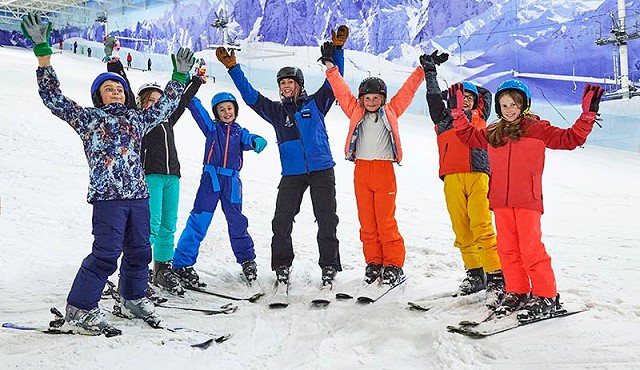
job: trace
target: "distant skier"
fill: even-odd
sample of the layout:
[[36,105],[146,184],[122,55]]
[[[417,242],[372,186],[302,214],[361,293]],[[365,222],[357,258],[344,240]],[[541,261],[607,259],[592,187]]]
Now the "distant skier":
[[[443,181],[443,187],[446,203],[455,237],[454,244],[460,251],[467,275],[458,288],[459,295],[468,295],[486,289],[486,305],[495,309],[504,296],[504,279],[497,250],[497,243],[487,196],[489,185],[489,162],[486,148],[471,148],[461,142],[455,134],[451,112],[452,107],[447,108],[438,83],[436,66],[448,61],[448,54],[435,52],[420,56],[420,62],[424,70],[426,85],[426,98],[437,137],[439,157],[439,176]],[[473,127],[484,128],[491,111],[492,94],[487,90],[466,81],[463,82],[464,92],[463,109],[470,119]]]
[[340,107],[349,119],[349,131],[344,150],[346,159],[355,162],[354,175],[354,187],[360,226],[360,238],[362,242],[366,265],[365,272],[365,280],[369,285],[381,278],[383,284],[393,286],[405,280],[403,269],[406,249],[395,218],[397,187],[393,164],[401,162],[403,155],[399,132],[398,119],[408,108],[424,78],[424,73],[421,67],[416,68],[396,94],[387,101],[388,91],[385,82],[377,77],[366,77],[359,85],[357,97],[352,94],[348,85],[333,63],[334,57],[334,50],[332,42],[325,42],[321,48],[321,59],[327,68],[326,74]]
[[491,181],[489,191],[490,206],[494,213],[497,230],[498,249],[506,284],[506,296],[496,311],[500,316],[517,310],[517,320],[527,321],[548,315],[560,306],[551,260],[541,240],[541,228],[540,221],[543,210],[542,177],[545,158],[545,148],[571,150],[583,144],[590,133],[596,120],[603,89],[596,85],[586,84],[582,99],[582,114],[571,127],[564,129],[556,127],[531,112],[531,95],[528,87],[522,80],[505,80],[496,90],[495,105],[498,120],[485,128],[479,128],[472,125],[464,111],[464,88],[462,84],[454,84],[449,89],[449,104],[456,133],[462,142],[474,148],[488,148],[488,154],[491,165]]
[[[342,270],[339,253],[339,244],[336,234],[338,219],[336,212],[336,198],[334,165],[324,120],[335,99],[334,95],[327,81],[312,95],[306,95],[303,72],[296,67],[282,67],[276,75],[281,101],[272,101],[254,89],[246,78],[240,66],[236,64],[235,52],[232,48],[230,55],[224,47],[219,47],[216,51],[217,59],[227,67],[230,75],[245,102],[275,129],[282,168],[282,176],[278,189],[275,214],[272,223],[273,238],[271,243],[272,255],[271,264],[279,283],[288,284],[290,270],[294,257],[293,245],[291,238],[294,218],[299,212],[303,196],[307,188],[311,188],[310,193],[318,228],[317,240],[319,249],[319,266],[321,267],[323,284],[331,284],[337,272]],[[342,47],[348,38],[348,27],[340,26],[337,33],[332,32],[335,47],[334,60],[342,74],[344,62]]]
[[[174,237],[177,222],[180,187],[180,166],[175,141],[174,127],[184,112],[192,98],[198,91],[202,83],[199,77],[193,76],[188,82],[177,109],[171,115],[168,120],[148,131],[143,138],[141,150],[141,159],[145,173],[145,178],[149,187],[150,229],[150,242],[153,249],[153,274],[151,278],[153,284],[173,294],[184,295],[184,290],[172,268],[175,242]],[[147,109],[160,99],[163,92],[158,84],[152,82],[143,84],[138,90],[137,99],[131,90],[127,100],[131,109]],[[113,51],[118,42],[114,36],[108,36],[105,41],[105,60],[107,60],[107,71],[119,74],[129,83],[123,66],[119,59],[113,57]]]
[[124,299],[119,303],[122,313],[128,316],[158,321],[153,304],[145,296],[151,252],[149,241],[149,213],[148,192],[140,160],[140,146],[143,134],[149,129],[161,123],[175,108],[183,91],[187,74],[194,62],[193,53],[188,49],[180,49],[174,57],[174,80],[168,83],[163,96],[152,108],[144,111],[129,111],[125,105],[129,86],[119,75],[107,72],[100,74],[91,84],[91,97],[95,107],[83,108],[62,94],[57,76],[50,64],[52,51],[48,42],[53,23],[41,19],[41,13],[29,13],[23,17],[21,25],[23,32],[35,45],[34,52],[38,59],[37,80],[42,101],[56,116],[67,122],[81,136],[90,171],[88,201],[93,207],[93,230],[94,240],[91,254],[84,259],[75,279],[67,300],[65,322],[82,330],[104,333],[109,336],[122,333],[112,326],[98,305],[108,277],[116,271],[120,255],[124,253],[121,264],[119,293]]
[[229,92],[220,92],[211,99],[211,108],[215,119],[213,121],[198,98],[194,97],[189,105],[189,110],[206,138],[203,163],[204,167],[193,208],[177,244],[174,256],[174,268],[183,285],[198,287],[204,285],[193,267],[196,261],[200,245],[206,234],[215,210],[219,202],[227,221],[229,238],[233,252],[248,282],[256,281],[257,271],[254,243],[248,232],[248,218],[242,214],[242,183],[239,176],[243,163],[243,152],[249,150],[259,153],[266,147],[267,143],[265,139],[241,127],[236,121],[238,109],[236,98]]
[[151,58],[148,58],[147,67],[147,71],[151,71],[152,62]]
[[128,53],[126,58],[127,64],[127,69],[130,69],[131,68],[132,58],[131,54],[129,53]]

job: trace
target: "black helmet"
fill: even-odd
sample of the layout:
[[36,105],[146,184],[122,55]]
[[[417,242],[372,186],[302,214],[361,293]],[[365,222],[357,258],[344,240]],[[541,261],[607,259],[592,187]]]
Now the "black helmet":
[[304,77],[303,73],[299,68],[295,67],[291,67],[287,66],[280,69],[277,74],[277,83],[279,84],[281,80],[287,78],[295,80],[299,84],[301,88],[304,87]]
[[358,91],[358,97],[361,97],[362,95],[374,93],[375,94],[379,94],[383,95],[386,100],[387,94],[387,87],[384,81],[377,77],[367,77],[360,83]]

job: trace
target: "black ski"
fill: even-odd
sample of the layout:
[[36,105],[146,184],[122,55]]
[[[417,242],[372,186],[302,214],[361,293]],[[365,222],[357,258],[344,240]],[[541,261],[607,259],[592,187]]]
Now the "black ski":
[[193,291],[201,293],[215,296],[232,300],[240,301],[245,300],[251,302],[255,302],[265,294],[262,291],[252,292],[247,296],[235,295],[231,293],[217,291],[204,287],[184,286],[184,288]]
[[394,289],[402,284],[407,280],[407,276],[403,276],[401,280],[396,282],[395,284],[384,284],[380,285],[376,282],[370,284],[358,293],[357,302],[364,304],[374,303]]
[[482,338],[504,332],[524,326],[546,320],[551,319],[569,316],[585,311],[587,309],[581,309],[571,310],[561,309],[557,311],[554,311],[551,315],[531,320],[526,322],[522,322],[518,320],[515,314],[513,314],[500,318],[495,318],[491,320],[479,323],[466,324],[462,325],[451,325],[446,327],[448,331],[461,334],[473,338]]
[[156,303],[155,306],[158,307],[170,309],[186,310],[187,311],[201,312],[206,315],[229,314],[233,313],[237,310],[238,306],[234,305],[231,303],[224,305],[217,309],[213,308],[206,308],[190,306],[176,305],[165,303]]

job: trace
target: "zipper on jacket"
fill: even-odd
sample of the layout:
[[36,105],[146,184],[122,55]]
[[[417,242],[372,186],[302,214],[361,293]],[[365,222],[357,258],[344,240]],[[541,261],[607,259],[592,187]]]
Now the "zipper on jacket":
[[168,175],[170,174],[169,161],[169,153],[168,138],[168,134],[166,129],[164,126],[164,124],[162,124],[161,123],[160,128],[161,126],[164,133],[165,150],[166,166],[166,174]]
[[227,124],[227,128],[226,139],[224,155],[223,165],[222,167],[227,169],[228,146],[229,147],[230,128],[230,124]]
[[207,157],[206,164],[211,164],[211,158],[212,156],[215,143],[215,140],[213,140],[211,144],[211,146]]
[[510,139],[509,144],[508,150],[507,165],[507,174],[506,195],[506,206],[510,205],[509,204],[509,196],[510,190],[509,192],[510,186],[510,168],[511,170],[510,162],[512,150],[512,143]]
[[146,169],[146,164],[147,154],[147,150],[146,147],[143,153],[143,169]]

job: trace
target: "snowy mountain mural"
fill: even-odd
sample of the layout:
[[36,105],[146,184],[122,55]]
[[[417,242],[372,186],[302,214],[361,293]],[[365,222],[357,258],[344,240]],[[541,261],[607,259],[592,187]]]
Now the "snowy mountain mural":
[[[613,73],[613,46],[597,46],[594,41],[599,37],[607,37],[611,28],[610,13],[615,12],[616,0],[595,0],[587,1],[553,0],[544,3],[535,0],[267,0],[239,0],[228,2],[229,32],[233,39],[240,42],[271,42],[293,46],[316,45],[330,37],[330,30],[345,22],[352,29],[347,48],[366,52],[401,62],[416,61],[419,54],[437,49],[445,50],[452,55],[451,62],[466,68],[464,78],[478,82],[493,90],[512,71],[602,78]],[[211,27],[221,6],[218,2],[203,0],[199,2],[176,2],[168,7],[161,18],[140,20],[134,28],[110,29],[110,33],[126,37],[151,40],[147,42],[121,40],[123,46],[146,52],[167,53],[173,45],[187,45],[197,51],[222,42],[222,30]],[[61,28],[62,37],[79,36],[91,40],[101,40],[104,35],[104,24],[97,23],[85,29]],[[629,61],[632,80],[637,82],[640,78],[640,40],[629,43]],[[539,80],[531,82],[542,89],[582,89],[571,82]],[[627,6],[627,25],[630,33],[636,24],[638,1],[628,1]],[[4,36],[0,42],[21,45],[15,32],[8,42]],[[559,97],[551,96],[552,100],[575,99],[564,94]]]

